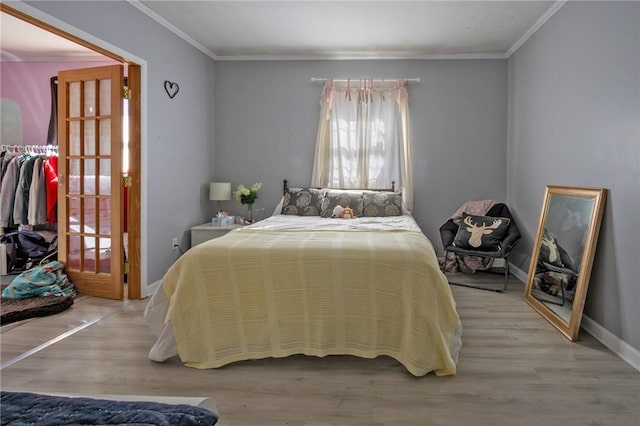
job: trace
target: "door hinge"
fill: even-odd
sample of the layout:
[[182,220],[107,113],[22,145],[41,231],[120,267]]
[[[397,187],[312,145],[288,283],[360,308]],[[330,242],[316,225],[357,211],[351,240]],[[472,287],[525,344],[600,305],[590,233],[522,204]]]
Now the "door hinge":
[[129,100],[131,99],[132,95],[132,90],[126,87],[124,87],[123,90],[123,98]]
[[132,177],[129,175],[125,175],[127,176],[123,176],[123,187],[127,187],[128,188],[132,186]]
[[128,262],[125,262],[123,265],[123,272],[126,276],[127,273],[128,275],[130,271],[130,267]]

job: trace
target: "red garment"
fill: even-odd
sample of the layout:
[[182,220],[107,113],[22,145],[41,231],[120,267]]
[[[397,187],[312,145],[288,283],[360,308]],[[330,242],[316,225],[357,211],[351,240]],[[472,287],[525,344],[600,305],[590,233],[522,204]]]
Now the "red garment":
[[50,223],[57,223],[57,209],[58,187],[58,176],[57,172],[58,168],[57,162],[59,157],[53,156],[44,160],[43,164],[44,168],[46,188],[47,214],[47,221]]

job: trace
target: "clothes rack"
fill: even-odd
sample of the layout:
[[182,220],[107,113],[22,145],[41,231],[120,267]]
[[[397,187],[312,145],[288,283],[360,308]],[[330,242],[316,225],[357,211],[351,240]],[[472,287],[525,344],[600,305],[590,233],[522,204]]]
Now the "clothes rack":
[[58,155],[58,145],[0,145],[0,152],[7,152],[11,154],[23,154],[30,153],[36,155]]

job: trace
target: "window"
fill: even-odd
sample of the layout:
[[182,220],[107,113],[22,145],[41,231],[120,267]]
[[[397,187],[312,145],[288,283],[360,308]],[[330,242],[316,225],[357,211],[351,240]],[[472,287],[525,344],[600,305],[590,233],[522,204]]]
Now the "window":
[[341,85],[329,80],[324,88],[321,103],[321,113],[316,146],[316,155],[311,185],[319,187],[371,189],[390,189],[394,180],[403,193],[403,200],[408,199],[409,203],[406,207],[410,210],[412,195],[412,187],[409,127],[408,98],[405,82],[393,82],[392,86],[380,84],[378,88],[369,80],[362,80]]

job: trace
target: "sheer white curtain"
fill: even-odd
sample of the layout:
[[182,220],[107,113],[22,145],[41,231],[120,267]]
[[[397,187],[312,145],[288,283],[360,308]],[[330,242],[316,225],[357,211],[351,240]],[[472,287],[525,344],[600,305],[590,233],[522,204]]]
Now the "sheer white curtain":
[[389,83],[367,80],[351,80],[340,84],[329,79],[324,86],[320,102],[321,108],[316,144],[315,162],[312,177],[312,186],[321,187],[369,189],[390,189],[392,180],[396,182],[396,190],[402,191],[404,206],[407,210],[412,211],[413,205],[413,187],[411,161],[411,146],[408,95],[405,81]]

